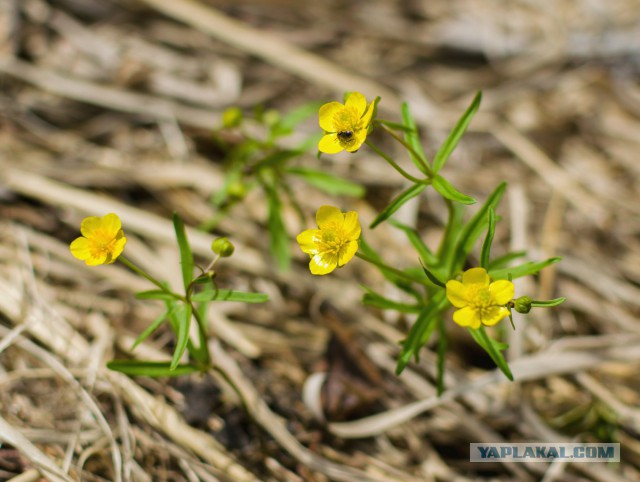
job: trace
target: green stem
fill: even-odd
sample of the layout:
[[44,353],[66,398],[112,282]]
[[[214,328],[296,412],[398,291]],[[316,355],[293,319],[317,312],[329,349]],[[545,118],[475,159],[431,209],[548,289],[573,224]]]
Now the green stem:
[[405,178],[415,184],[426,184],[430,181],[419,179],[413,176],[400,167],[394,160],[384,153],[368,140],[364,142],[386,161],[399,173]]
[[193,305],[189,299],[192,306],[193,315],[197,322],[198,326],[199,341],[200,341],[199,345],[198,350],[204,353],[205,365],[209,367],[211,360],[208,344],[208,336],[206,324],[200,315],[199,311]]
[[362,253],[358,251],[355,255],[361,259],[381,268],[387,270],[397,276],[407,281],[412,282],[418,283],[428,287],[430,286],[428,282],[424,279],[416,278],[400,270],[391,267]]
[[123,264],[155,285],[163,291],[168,294],[179,297],[183,301],[187,301],[183,296],[173,292],[167,288],[160,282],[128,260],[128,259],[121,255],[117,259],[123,263]]
[[407,149],[420,163],[424,169],[427,174],[429,178],[433,178],[434,174],[432,169],[426,161],[412,146],[399,136],[389,127],[382,123],[378,124],[397,141]]
[[[173,292],[167,288],[161,283],[123,256],[117,258],[126,266],[152,283],[166,293],[178,298],[182,301],[191,305],[193,314],[198,324],[198,330],[200,341],[200,345],[198,349],[204,353],[205,365],[209,365],[211,360],[207,340],[208,337],[205,323],[200,314],[190,299],[191,289],[186,297]],[[214,260],[214,263],[219,257]]]
[[452,274],[454,261],[456,242],[455,244],[458,229],[459,229],[463,213],[460,205],[448,199],[444,198],[446,204],[449,212],[447,225],[439,247],[437,253],[438,258],[440,259],[442,264],[446,269],[448,273]]

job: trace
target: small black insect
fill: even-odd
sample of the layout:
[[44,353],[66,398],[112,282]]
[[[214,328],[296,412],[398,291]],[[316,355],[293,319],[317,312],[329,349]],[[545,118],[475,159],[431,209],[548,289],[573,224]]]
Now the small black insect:
[[344,142],[348,142],[352,140],[354,135],[353,131],[349,130],[343,130],[345,131],[341,131],[337,132],[337,136],[340,140]]

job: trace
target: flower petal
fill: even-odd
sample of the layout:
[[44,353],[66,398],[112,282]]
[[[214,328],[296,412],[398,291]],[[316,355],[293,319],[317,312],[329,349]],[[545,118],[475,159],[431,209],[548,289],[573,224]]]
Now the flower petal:
[[321,233],[319,229],[308,229],[299,234],[296,238],[296,240],[300,246],[301,250],[305,253],[312,255],[318,254],[318,247],[316,243],[316,239],[320,237]]
[[96,256],[94,255],[84,261],[89,266],[94,266],[101,265],[106,263],[108,258],[107,254],[100,254]]
[[112,237],[115,238],[121,230],[122,226],[120,218],[114,213],[109,213],[101,218],[101,228]]
[[343,246],[340,250],[338,258],[338,266],[342,267],[351,260],[357,251],[359,246],[357,241],[350,241]]
[[352,153],[358,151],[366,139],[367,133],[366,135],[366,130],[362,129],[355,132],[354,137],[350,144],[346,148],[347,151]]
[[320,229],[331,228],[335,226],[341,226],[344,221],[344,216],[342,212],[337,207],[325,205],[319,208],[316,214],[316,221]]
[[367,107],[367,104],[365,96],[359,92],[352,92],[346,100],[345,105],[347,107],[351,107],[355,108],[358,114],[358,117],[362,117]]
[[460,282],[456,280],[449,280],[446,284],[446,296],[455,308],[462,308],[468,305],[467,296],[467,290],[465,286]]
[[89,240],[84,237],[79,237],[73,241],[70,245],[70,250],[72,255],[76,258],[81,260],[85,260],[91,257],[91,253]]
[[344,214],[344,221],[343,228],[345,234],[349,240],[356,240],[360,237],[361,231],[361,226],[358,220],[358,213],[354,211],[350,211]]
[[324,131],[331,132],[335,132],[334,119],[335,114],[344,109],[344,105],[338,102],[330,102],[320,107],[319,112],[319,125]]
[[374,109],[374,104],[370,103],[367,107],[365,112],[364,113],[361,117],[360,126],[361,124],[362,129],[364,129],[366,133],[372,118]]
[[477,284],[489,286],[490,280],[489,276],[484,268],[471,268],[463,273],[462,278],[462,283],[465,285],[473,284]]
[[515,291],[514,284],[507,280],[498,280],[490,284],[489,291],[492,295],[494,301],[496,305],[504,305],[513,299]]
[[96,216],[89,216],[91,217],[84,218],[81,223],[80,230],[82,235],[86,238],[91,238],[95,234],[97,230],[101,229],[102,225],[102,221],[100,217]]
[[484,325],[488,326],[492,326],[496,324],[504,318],[509,315],[509,311],[506,307],[492,306],[485,311],[481,321]]
[[330,254],[324,253],[322,254],[317,254],[312,257],[310,261],[309,266],[311,273],[315,275],[323,275],[331,273],[337,266],[337,256],[334,254]]
[[474,329],[479,328],[481,324],[479,319],[475,311],[469,307],[465,307],[455,311],[453,315],[453,320],[461,326],[466,327],[470,327]]
[[113,247],[112,251],[108,255],[106,263],[109,264],[114,262],[122,253],[127,240],[126,237],[122,236],[116,242]]
[[336,134],[334,133],[332,134],[325,134],[319,142],[318,147],[318,151],[328,154],[334,154],[342,151],[344,148],[340,142]]

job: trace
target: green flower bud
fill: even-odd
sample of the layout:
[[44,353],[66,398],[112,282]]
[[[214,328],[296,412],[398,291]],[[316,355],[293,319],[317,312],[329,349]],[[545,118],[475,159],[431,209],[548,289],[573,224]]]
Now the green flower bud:
[[223,126],[226,128],[233,128],[238,127],[241,123],[243,119],[243,114],[241,110],[237,107],[230,107],[223,112],[222,119]]
[[279,122],[281,117],[279,112],[277,110],[273,109],[268,109],[263,115],[263,121],[265,125],[269,126],[273,126],[278,122]]
[[525,314],[529,313],[531,309],[533,300],[527,296],[523,296],[513,300],[514,308],[518,313]]
[[227,193],[232,199],[242,200],[245,196],[247,192],[247,189],[244,183],[238,180],[239,181],[232,182],[227,188]]
[[214,240],[211,246],[212,251],[222,257],[228,257],[232,255],[235,248],[233,244],[226,237],[222,237]]

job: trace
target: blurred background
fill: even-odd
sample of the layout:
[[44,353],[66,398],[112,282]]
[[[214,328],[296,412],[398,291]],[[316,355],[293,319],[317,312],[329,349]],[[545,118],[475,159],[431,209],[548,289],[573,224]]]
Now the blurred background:
[[[0,480],[50,480],[393,481],[472,480],[619,481],[640,479],[640,161],[640,1],[558,0],[553,2],[458,0],[367,1],[1,0],[0,5],[0,435]],[[460,191],[483,201],[502,180],[509,182],[496,235],[495,255],[523,249],[533,261],[561,255],[564,261],[517,284],[515,291],[541,300],[564,295],[569,300],[559,308],[515,317],[517,330],[505,330],[517,382],[507,383],[462,330],[451,322],[447,385],[452,392],[442,400],[435,397],[432,346],[398,378],[394,374],[396,355],[413,318],[363,307],[361,283],[401,300],[375,269],[357,259],[328,277],[312,277],[293,237],[313,224],[314,211],[324,203],[359,212],[364,226],[405,186],[386,164],[365,147],[356,154],[317,157],[314,146],[293,161],[360,184],[365,190],[331,195],[294,176],[287,178],[279,212],[290,262],[275,261],[270,195],[242,177],[256,149],[295,148],[318,139],[317,107],[353,90],[381,99],[378,117],[399,122],[401,102],[408,101],[431,157],[479,89],[483,94],[481,109],[443,172]],[[71,257],[67,249],[83,217],[118,212],[128,237],[127,256],[159,279],[180,280],[179,260],[169,218],[175,210],[189,226],[195,255],[206,265],[212,236],[227,235],[236,245],[236,254],[219,265],[219,286],[267,293],[272,301],[262,306],[217,303],[209,321],[224,351],[219,362],[236,368],[248,391],[264,402],[265,412],[248,411],[222,378],[131,379],[106,371],[105,362],[116,357],[168,358],[174,341],[170,330],[162,330],[131,354],[131,342],[160,313],[155,303],[136,300],[132,294],[149,286],[119,264],[90,269]],[[468,458],[469,442],[619,442],[622,451],[620,464],[471,464]],[[398,219],[418,229],[426,243],[436,247],[447,215],[438,197],[427,192],[398,212]],[[395,267],[416,264],[403,233],[383,226],[362,234]],[[300,122],[274,140],[267,138],[279,121],[301,108]],[[378,132],[371,137],[408,169],[414,166]],[[246,121],[223,130],[223,112],[237,106]],[[395,417],[399,408],[427,400],[414,414]]]

